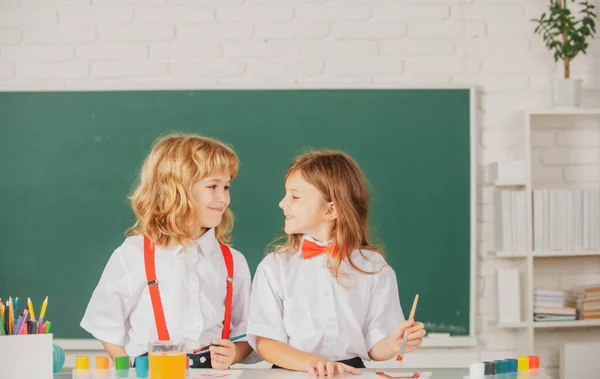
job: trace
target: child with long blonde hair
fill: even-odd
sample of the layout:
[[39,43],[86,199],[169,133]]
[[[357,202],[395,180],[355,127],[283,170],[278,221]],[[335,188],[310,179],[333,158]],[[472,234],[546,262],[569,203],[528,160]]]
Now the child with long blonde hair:
[[365,360],[388,360],[398,355],[402,338],[407,337],[407,351],[414,351],[419,347],[425,334],[424,325],[413,320],[404,321],[399,299],[395,272],[386,262],[380,249],[369,242],[367,235],[369,200],[364,177],[357,163],[345,153],[333,151],[313,151],[297,157],[289,167],[285,176],[285,195],[279,204],[284,213],[287,242],[274,247],[273,252],[265,257],[258,267],[254,278],[248,326],[248,341],[259,354],[274,367],[308,372],[312,376],[359,374]]
[[[158,340],[184,340],[194,367],[225,369],[245,358],[252,351],[246,341],[233,343],[227,338],[245,334],[251,285],[251,275],[245,258],[240,252],[228,246],[234,217],[228,207],[230,203],[229,187],[238,172],[239,162],[234,150],[219,141],[195,135],[168,135],[157,140],[142,167],[139,184],[130,198],[137,222],[127,231],[129,236],[112,254],[93,293],[81,323],[82,327],[101,342],[112,359],[118,356],[138,357],[148,354],[148,342]],[[219,346],[211,346],[209,352],[197,351],[210,343]]]

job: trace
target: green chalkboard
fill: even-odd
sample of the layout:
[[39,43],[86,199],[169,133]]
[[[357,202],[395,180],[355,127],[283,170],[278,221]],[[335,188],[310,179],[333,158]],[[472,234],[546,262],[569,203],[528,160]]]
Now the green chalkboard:
[[90,338],[79,326],[88,300],[112,251],[122,243],[124,230],[134,222],[127,198],[134,185],[142,161],[156,138],[169,132],[192,132],[220,139],[234,146],[241,160],[240,173],[232,185],[232,209],[237,217],[233,245],[246,255],[253,272],[262,258],[265,246],[282,233],[283,215],[277,204],[283,195],[283,174],[294,156],[310,148],[329,148],[345,150],[359,163],[370,181],[372,200],[370,228],[396,270],[403,309],[408,314],[415,293],[421,294],[416,318],[425,322],[430,332],[447,332],[453,335],[470,335],[471,326],[471,192],[471,109],[469,89],[337,90],[245,90],[0,93],[0,297],[31,297],[38,311],[44,296],[49,295],[48,315],[56,338]]

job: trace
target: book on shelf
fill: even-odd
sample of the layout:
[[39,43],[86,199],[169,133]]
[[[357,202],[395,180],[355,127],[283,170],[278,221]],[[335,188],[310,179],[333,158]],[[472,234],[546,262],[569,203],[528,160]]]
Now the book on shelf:
[[499,189],[494,190],[494,198],[493,203],[495,219],[494,226],[494,242],[496,251],[513,252],[522,252],[526,251],[526,191]]
[[539,306],[535,305],[534,308],[534,314],[542,314],[555,315],[576,316],[577,312],[577,308],[573,307],[555,307]]
[[546,297],[547,298],[559,298],[564,299],[566,294],[566,291],[560,290],[555,290],[543,289],[535,288],[533,292],[534,296]]
[[538,297],[534,296],[533,301],[535,306],[552,307],[561,307],[565,306],[565,302],[564,298],[558,298]]
[[600,189],[596,188],[578,189],[537,189],[533,191],[533,248],[535,252],[550,251],[573,251],[600,250]]
[[573,315],[567,315],[545,314],[535,314],[534,312],[534,321],[536,322],[553,321],[575,321],[577,316]]
[[600,286],[594,286],[592,287],[587,287],[580,290],[576,291],[577,304],[577,308],[581,319],[600,319]]
[[535,289],[534,288],[533,299],[534,306],[551,307],[555,307],[574,306],[574,302],[571,297],[567,291],[557,290]]
[[572,321],[577,319],[577,309],[574,305],[569,292],[561,290],[553,290],[536,288],[533,292],[534,318],[534,321]]

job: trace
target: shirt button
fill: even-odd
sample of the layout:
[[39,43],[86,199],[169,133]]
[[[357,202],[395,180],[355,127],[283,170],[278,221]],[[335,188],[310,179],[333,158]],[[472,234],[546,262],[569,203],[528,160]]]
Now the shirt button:
[[325,297],[328,297],[329,295],[328,291],[327,293],[326,291],[324,294]]

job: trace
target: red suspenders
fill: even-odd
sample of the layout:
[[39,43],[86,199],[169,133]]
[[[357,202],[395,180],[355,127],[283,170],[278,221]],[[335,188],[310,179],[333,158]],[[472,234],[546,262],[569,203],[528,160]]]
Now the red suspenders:
[[154,245],[148,238],[144,236],[144,255],[145,269],[148,287],[152,304],[155,321],[159,340],[170,340],[170,338],[166,324],[159,291],[158,290],[158,283],[156,279]]
[[[154,245],[148,238],[144,236],[144,259],[146,276],[159,340],[169,340],[170,338],[166,324],[163,307],[158,289],[158,283],[156,279]],[[233,284],[234,268],[233,259],[230,248],[226,245],[219,243],[227,269],[227,287],[222,335],[222,339],[228,339],[230,334],[231,313],[233,289]]]
[[230,248],[226,245],[219,243],[220,245],[222,254],[226,265],[227,271],[227,287],[226,296],[225,309],[222,334],[222,339],[228,339],[230,335],[231,314],[232,304],[233,289],[234,267],[233,259]]

